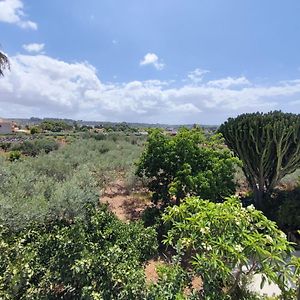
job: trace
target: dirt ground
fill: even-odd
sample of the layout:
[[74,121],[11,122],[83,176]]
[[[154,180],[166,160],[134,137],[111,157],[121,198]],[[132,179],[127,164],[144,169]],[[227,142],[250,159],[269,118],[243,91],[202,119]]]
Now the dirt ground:
[[137,220],[141,218],[141,214],[147,207],[151,206],[150,198],[148,193],[144,191],[130,192],[122,180],[118,179],[113,183],[109,184],[102,194],[100,198],[100,202],[103,203],[108,204],[109,209],[122,221],[127,222]]
[[[103,192],[99,202],[108,204],[109,209],[121,220],[125,222],[128,222],[140,219],[143,211],[147,208],[151,206],[150,196],[146,191],[142,191],[132,192],[128,191],[124,182],[122,179],[119,179],[114,182],[108,185],[106,189]],[[162,264],[167,263],[163,257],[158,258],[149,260],[145,266],[145,270],[146,282],[149,284],[158,281],[157,267]]]

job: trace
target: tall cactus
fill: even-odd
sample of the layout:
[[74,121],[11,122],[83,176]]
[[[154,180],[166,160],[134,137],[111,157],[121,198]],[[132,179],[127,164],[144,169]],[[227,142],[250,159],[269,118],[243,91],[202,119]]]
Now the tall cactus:
[[300,167],[300,115],[288,113],[284,113],[279,111],[275,111],[264,114],[262,113],[242,114],[236,118],[229,118],[228,121],[221,125],[219,130],[223,135],[228,146],[243,162],[243,170],[248,181],[254,193],[257,206],[261,208],[264,194],[272,191],[281,179],[286,175],[293,172]]

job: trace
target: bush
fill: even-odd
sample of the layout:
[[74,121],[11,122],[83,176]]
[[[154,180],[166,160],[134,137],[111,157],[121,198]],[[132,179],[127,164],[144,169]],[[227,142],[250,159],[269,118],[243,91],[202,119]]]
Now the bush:
[[235,184],[234,180],[235,166],[239,161],[233,158],[229,150],[224,147],[223,142],[219,135],[208,137],[205,136],[201,129],[196,128],[192,130],[185,129],[181,129],[175,137],[168,136],[158,130],[154,130],[149,136],[146,148],[138,164],[137,175],[148,179],[148,187],[153,194],[153,203],[160,201],[167,205],[172,198],[176,198],[177,203],[187,195],[199,195],[204,198],[216,201],[220,200],[227,196],[232,195],[235,191]]
[[1,142],[0,144],[0,148],[4,150],[4,151],[8,151],[10,149],[11,145],[11,143],[9,142]]
[[16,161],[20,159],[21,155],[20,151],[14,150],[16,151],[11,151],[9,154],[9,159],[11,162]]
[[99,193],[103,186],[111,180],[115,180],[115,174],[132,172],[134,161],[141,154],[141,147],[119,139],[116,143],[109,141],[97,141],[93,139],[85,140],[78,139],[72,143],[48,154],[42,153],[36,157],[28,157],[15,164],[11,164],[0,156],[0,223],[8,226],[13,230],[17,231],[25,227],[34,220],[40,224],[56,218],[67,217],[73,219],[77,217],[84,217],[83,206],[87,203],[99,203]]
[[184,265],[201,277],[203,282],[202,299],[242,299],[235,296],[240,295],[244,285],[253,275],[258,273],[262,274],[263,282],[270,280],[277,284],[284,294],[289,293],[290,282],[297,286],[300,273],[300,260],[295,258],[290,264],[293,248],[286,238],[285,234],[278,229],[275,223],[267,219],[262,212],[255,210],[253,206],[243,208],[238,199],[233,197],[222,203],[217,204],[194,197],[186,199],[181,205],[168,208],[163,218],[170,226],[165,242],[176,250]]
[[145,229],[140,223],[125,224],[120,221],[104,207],[99,209],[87,208],[87,219],[76,219],[71,223],[67,220],[56,221],[40,226],[31,225],[29,229],[19,233],[17,237],[11,239],[2,227],[0,249],[2,254],[0,260],[0,298],[7,299],[122,299],[143,299],[146,291],[144,274],[142,266],[144,262],[155,254],[156,250],[155,232],[152,228]]
[[24,141],[23,143],[19,143],[12,146],[12,149],[15,150],[22,152],[22,154],[29,156],[36,156],[43,152],[47,154],[59,148],[59,144],[54,140],[53,139],[49,139],[43,138],[45,139],[39,139],[31,141]]

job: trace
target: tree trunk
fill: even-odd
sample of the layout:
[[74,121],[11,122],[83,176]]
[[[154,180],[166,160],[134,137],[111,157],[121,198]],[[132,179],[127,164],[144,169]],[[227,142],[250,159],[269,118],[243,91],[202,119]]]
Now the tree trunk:
[[253,188],[254,192],[254,197],[255,207],[260,210],[264,209],[263,208],[264,191],[265,190],[260,188],[256,186]]

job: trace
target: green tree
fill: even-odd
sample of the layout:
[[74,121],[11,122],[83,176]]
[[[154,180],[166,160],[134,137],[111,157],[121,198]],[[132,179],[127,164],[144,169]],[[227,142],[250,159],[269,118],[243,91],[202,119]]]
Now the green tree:
[[4,71],[5,69],[10,67],[10,65],[9,61],[7,57],[4,53],[0,51],[0,76],[4,76]]
[[190,130],[182,128],[175,137],[164,134],[161,130],[154,130],[149,136],[147,145],[138,164],[137,175],[141,177],[146,177],[148,181],[148,186],[153,195],[153,201],[156,203],[161,200],[165,205],[175,196],[177,203],[187,195],[201,195],[201,197],[215,201],[233,194],[235,190],[234,176],[235,166],[238,160],[232,156],[229,150],[225,148],[219,134],[210,137],[206,137],[201,129],[197,128]]
[[67,124],[66,122],[62,121],[61,121],[48,120],[44,121],[39,125],[42,130],[50,131],[55,132],[60,132],[66,130],[70,130],[73,128],[72,125]]
[[295,299],[296,290],[290,290],[290,286],[297,286],[300,273],[300,260],[295,257],[290,261],[293,249],[292,244],[288,242],[284,233],[278,229],[275,223],[267,219],[261,211],[255,210],[254,206],[242,207],[238,198],[233,197],[222,203],[215,203],[202,200],[196,197],[189,197],[179,206],[169,207],[163,217],[164,221],[170,226],[165,243],[176,250],[184,266],[202,279],[203,288],[199,293],[201,297],[196,299],[248,299],[247,292],[244,288],[254,274],[261,274],[263,283],[268,280],[277,284],[282,291],[284,299]]
[[223,135],[228,146],[239,158],[243,163],[243,170],[251,188],[255,196],[255,202],[258,208],[263,208],[263,198],[265,193],[271,192],[282,178],[286,175],[293,172],[300,167],[300,115],[280,112],[280,111],[265,113],[242,114],[236,118],[231,118],[221,126],[219,130]]

